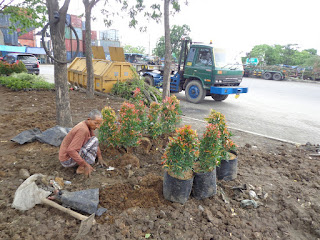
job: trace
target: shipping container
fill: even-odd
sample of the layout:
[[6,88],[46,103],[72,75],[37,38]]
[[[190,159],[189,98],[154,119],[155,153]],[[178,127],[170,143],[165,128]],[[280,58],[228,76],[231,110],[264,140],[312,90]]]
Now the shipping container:
[[104,52],[109,54],[109,47],[120,47],[120,42],[118,41],[114,41],[100,40],[99,42],[99,46],[102,46],[104,50]]
[[[73,52],[67,51],[67,61],[71,60],[72,56],[76,53],[74,52]],[[83,57],[84,56],[82,52],[79,52],[77,56],[78,57]]]
[[97,40],[97,31],[91,31],[91,40]]
[[35,47],[35,40],[23,39],[18,39],[18,41],[20,44],[22,46]]
[[[66,51],[74,51],[75,53],[77,46],[77,41],[73,39],[72,40],[68,39],[66,39],[65,42],[66,47]],[[80,40],[79,43],[79,52],[82,52],[83,50],[83,41]],[[70,42],[71,40],[72,42],[72,43]]]
[[99,40],[104,40],[115,41],[119,41],[119,34],[118,30],[114,29],[109,29],[111,30],[107,30],[101,31],[99,33]]
[[67,14],[66,17],[66,25],[68,25],[68,23],[71,23],[71,18],[70,14]]
[[[95,31],[91,31],[91,40],[97,40],[97,32]],[[85,40],[85,30],[82,31],[83,40]]]
[[79,17],[75,15],[71,15],[71,25],[75,28],[80,28],[82,31],[81,27],[82,29],[82,21],[80,17],[79,19]]
[[[74,33],[71,29],[72,28],[66,27],[65,28],[65,37],[66,39],[70,39],[71,38],[70,31],[72,32],[72,39],[76,39],[76,37]],[[83,40],[83,37],[81,28],[75,28],[75,30],[77,33],[79,40]]]
[[8,28],[10,25],[10,20],[9,22],[10,15],[5,14],[4,16],[4,14],[0,14],[0,27],[3,28]]
[[1,28],[1,30],[3,34],[4,42],[6,45],[10,45],[17,46],[18,44],[18,35],[16,31],[11,34],[9,32],[11,31],[7,28]]
[[21,35],[20,34],[19,32],[18,34],[18,39],[21,39],[34,40],[34,30],[30,31]]

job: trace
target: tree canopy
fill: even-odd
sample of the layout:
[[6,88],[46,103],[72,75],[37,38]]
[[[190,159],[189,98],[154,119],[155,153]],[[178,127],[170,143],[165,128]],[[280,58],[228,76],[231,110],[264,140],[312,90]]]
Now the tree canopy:
[[254,58],[258,58],[260,63],[268,65],[272,65],[281,64],[296,66],[297,65],[304,65],[307,63],[311,64],[312,60],[317,58],[317,50],[312,48],[299,51],[299,48],[297,44],[277,45],[279,44],[271,45],[263,44],[254,46],[250,53],[248,53],[248,57]]
[[13,24],[9,25],[9,29],[14,30],[20,29],[21,32],[26,32],[30,29],[34,29],[39,27],[43,27],[47,19],[46,16],[47,12],[47,8],[42,0],[29,0],[19,1],[7,0],[3,0],[0,4],[0,13],[10,16],[10,20]]
[[125,53],[136,53],[145,54],[145,47],[141,46],[134,47],[134,46],[129,45],[125,45],[123,48]]
[[[171,45],[173,55],[174,55],[178,58],[180,54],[181,43],[181,39],[184,35],[185,36],[189,35],[190,31],[191,31],[189,26],[185,24],[181,26],[175,25],[173,25],[170,31],[170,35]],[[164,57],[165,53],[165,40],[163,35],[158,41],[156,45],[156,47],[153,51],[153,54],[158,56],[160,57]]]

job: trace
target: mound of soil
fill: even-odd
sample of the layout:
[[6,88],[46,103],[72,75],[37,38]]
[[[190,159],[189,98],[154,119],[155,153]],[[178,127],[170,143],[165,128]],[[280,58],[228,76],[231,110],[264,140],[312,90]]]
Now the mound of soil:
[[[255,136],[235,133],[235,141],[240,145],[238,157],[239,162],[237,179],[229,182],[219,181],[217,195],[204,200],[197,200],[191,197],[184,205],[169,202],[163,198],[162,191],[163,170],[161,164],[162,148],[154,143],[148,150],[134,149],[131,157],[113,149],[102,148],[104,158],[114,170],[97,166],[90,179],[76,174],[74,168],[65,169],[61,166],[58,159],[59,148],[37,142],[20,145],[9,140],[21,132],[36,127],[43,131],[56,125],[55,118],[55,93],[38,91],[24,92],[14,92],[0,86],[0,205],[0,239],[75,239],[81,222],[60,211],[44,205],[36,205],[33,209],[23,212],[10,207],[16,190],[24,180],[21,169],[25,169],[31,174],[40,173],[70,181],[71,185],[65,185],[65,190],[74,191],[92,188],[100,188],[100,206],[107,208],[107,212],[96,218],[98,223],[84,239],[214,239],[320,239],[320,157],[309,156],[316,153],[317,145],[295,146],[266,139],[255,139]],[[86,99],[84,93],[71,91],[70,96],[73,120],[75,124],[85,119],[92,107],[101,110],[104,106],[111,106],[117,111],[124,100],[118,98],[97,96],[93,99]],[[251,206],[243,207],[240,201],[250,199],[249,190],[255,191],[258,195],[256,200],[258,204],[257,209]]]

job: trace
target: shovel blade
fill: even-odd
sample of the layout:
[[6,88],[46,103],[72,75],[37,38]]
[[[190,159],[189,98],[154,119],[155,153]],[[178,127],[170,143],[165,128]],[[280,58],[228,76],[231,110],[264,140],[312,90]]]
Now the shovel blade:
[[93,224],[94,224],[94,220],[95,214],[91,214],[87,219],[81,221],[81,223],[77,236],[76,235],[76,240],[78,239],[82,239],[82,237],[89,233]]

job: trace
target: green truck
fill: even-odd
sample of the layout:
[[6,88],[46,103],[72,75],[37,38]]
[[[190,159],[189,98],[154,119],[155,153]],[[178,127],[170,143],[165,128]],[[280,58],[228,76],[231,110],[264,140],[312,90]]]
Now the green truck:
[[[240,57],[236,58],[224,49],[216,48],[211,44],[194,44],[189,40],[183,40],[178,64],[178,68],[171,77],[170,88],[170,92],[178,92],[185,91],[186,99],[190,102],[195,103],[199,103],[207,96],[211,96],[216,101],[223,101],[231,94],[236,94],[237,98],[240,94],[248,92],[248,88],[239,86],[242,81],[243,73],[243,68]],[[152,85],[161,87],[162,85],[163,77],[161,72],[147,72],[143,74],[147,83]]]

